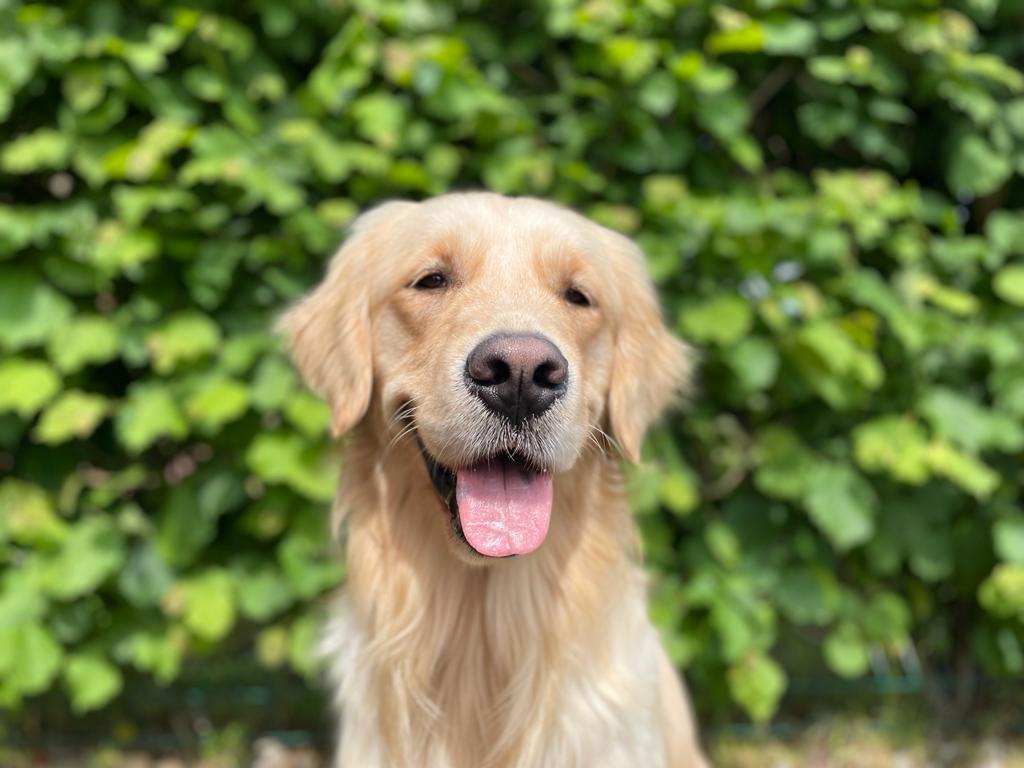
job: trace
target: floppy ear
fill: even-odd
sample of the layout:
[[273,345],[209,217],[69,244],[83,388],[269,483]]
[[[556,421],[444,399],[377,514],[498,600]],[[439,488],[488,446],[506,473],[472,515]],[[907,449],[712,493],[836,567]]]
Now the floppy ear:
[[326,276],[316,288],[287,311],[278,323],[278,329],[285,337],[291,357],[307,386],[329,402],[332,414],[332,433],[336,438],[347,432],[361,420],[369,407],[373,383],[373,355],[370,310],[370,286],[367,278],[380,246],[381,236],[399,212],[411,203],[389,202],[362,215],[353,223],[346,242],[333,257]]
[[654,286],[648,275],[644,255],[634,243],[620,234],[606,230],[617,274],[620,306],[608,395],[608,411],[611,430],[626,457],[634,463],[639,461],[641,444],[647,430],[669,405],[689,389],[692,353],[690,348],[671,334],[665,325]]

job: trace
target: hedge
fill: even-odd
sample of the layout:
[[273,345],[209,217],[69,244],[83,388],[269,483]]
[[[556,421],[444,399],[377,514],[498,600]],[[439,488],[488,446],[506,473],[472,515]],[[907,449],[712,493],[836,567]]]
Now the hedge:
[[337,460],[326,434],[327,408],[299,385],[269,329],[276,312],[315,282],[352,216],[373,202],[479,187],[558,200],[639,240],[661,285],[670,322],[703,351],[700,384],[692,405],[653,436],[631,480],[652,574],[653,612],[705,715],[738,705],[755,722],[773,717],[791,679],[820,668],[847,679],[913,660],[934,680],[956,666],[1005,681],[1024,676],[1024,183],[1024,3],[993,0],[860,2],[763,0],[736,3],[604,0],[504,3],[422,0],[70,1],[62,4],[0,4],[0,705],[13,710],[60,690],[76,713],[109,706],[138,672],[167,684],[187,666],[232,656],[309,673],[316,601],[344,576],[325,534]]

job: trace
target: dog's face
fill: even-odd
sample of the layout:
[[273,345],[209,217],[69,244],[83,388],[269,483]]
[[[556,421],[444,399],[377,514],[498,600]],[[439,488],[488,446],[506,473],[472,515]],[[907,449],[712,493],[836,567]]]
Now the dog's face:
[[635,461],[645,429],[686,381],[687,349],[665,330],[640,252],[628,240],[569,211],[537,200],[476,193],[443,196],[423,203],[389,203],[360,217],[322,284],[286,316],[283,324],[297,365],[311,386],[331,402],[334,433],[342,434],[378,407],[382,452],[393,439],[417,439],[432,483],[447,507],[457,552],[497,557],[526,553],[543,543],[551,513],[553,475],[570,470],[589,445],[604,450],[610,437]]

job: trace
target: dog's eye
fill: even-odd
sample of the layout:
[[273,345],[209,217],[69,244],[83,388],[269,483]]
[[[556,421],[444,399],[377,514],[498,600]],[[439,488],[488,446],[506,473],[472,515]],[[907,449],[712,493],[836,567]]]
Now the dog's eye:
[[590,306],[591,303],[588,297],[581,291],[575,288],[568,288],[565,293],[564,296],[567,301],[575,305],[582,306]]
[[435,272],[426,275],[418,279],[413,285],[414,288],[422,290],[434,290],[445,287],[449,284],[447,278],[442,272]]

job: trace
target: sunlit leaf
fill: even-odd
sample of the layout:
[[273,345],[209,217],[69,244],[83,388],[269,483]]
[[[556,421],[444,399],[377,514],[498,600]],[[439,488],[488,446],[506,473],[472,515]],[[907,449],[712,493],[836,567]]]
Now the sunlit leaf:
[[48,364],[42,361],[16,358],[9,358],[0,362],[0,413],[11,410],[23,417],[30,417],[38,411],[56,395],[60,388],[60,379]]
[[212,641],[219,640],[230,630],[235,621],[236,601],[234,586],[228,573],[218,569],[211,569],[183,584],[184,614],[184,622],[186,627],[200,638]]
[[61,395],[44,413],[34,431],[34,435],[39,442],[52,444],[60,443],[72,438],[84,438],[90,435],[108,411],[108,403],[104,397],[76,390],[69,390]]
[[753,654],[728,670],[728,683],[733,697],[754,721],[761,722],[768,720],[776,710],[779,701],[786,688],[787,680],[786,675],[782,668],[771,658],[760,654]]
[[129,392],[127,400],[117,414],[115,423],[116,431],[121,442],[130,452],[137,453],[144,449],[161,437],[180,438],[187,434],[188,428],[184,417],[176,401],[167,389],[156,383],[134,385]]
[[79,653],[68,658],[63,673],[65,684],[68,689],[73,709],[80,714],[100,708],[118,694],[123,684],[121,673],[118,668],[99,655],[87,653]]

